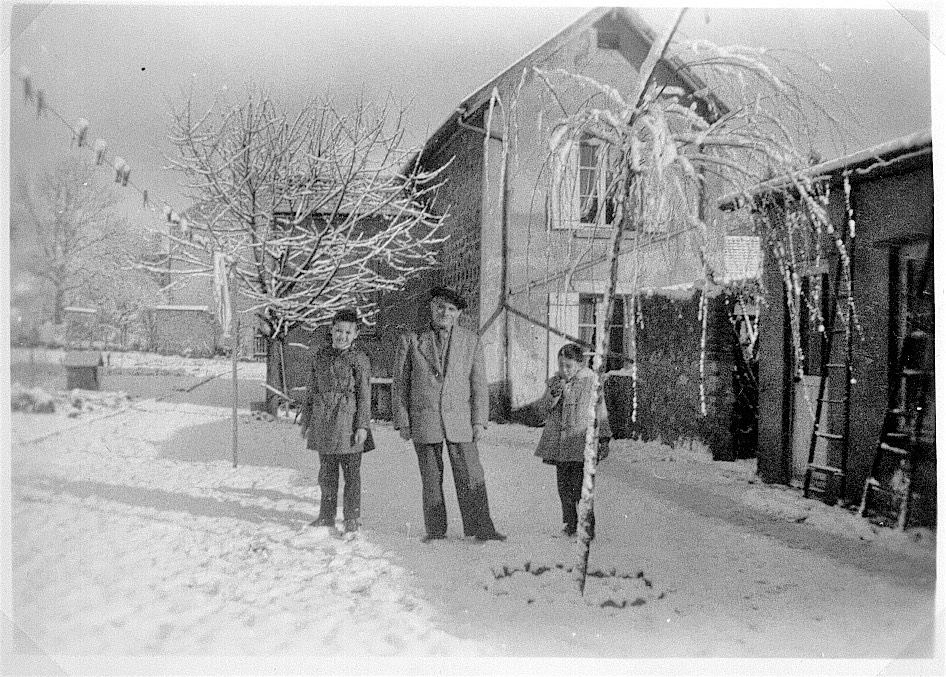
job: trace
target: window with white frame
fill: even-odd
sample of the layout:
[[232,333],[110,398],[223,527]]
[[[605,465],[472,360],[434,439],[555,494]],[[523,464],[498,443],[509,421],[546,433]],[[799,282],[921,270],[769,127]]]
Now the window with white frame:
[[578,153],[578,205],[579,223],[583,226],[608,226],[614,221],[615,204],[613,200],[605,198],[609,181],[611,176],[607,169],[607,147],[599,141],[590,139],[580,141]]
[[616,202],[612,199],[606,199],[609,183],[614,175],[609,171],[608,146],[596,138],[586,137],[579,142],[569,141],[563,142],[554,153],[552,161],[553,183],[549,206],[551,210],[550,223],[553,228],[590,232],[601,231],[604,236],[616,217]]
[[594,295],[584,294],[579,296],[578,315],[578,337],[583,343],[588,345],[583,346],[586,355],[590,356],[593,355],[593,349],[587,346],[594,346],[594,342],[596,338],[597,322],[597,301],[598,297]]
[[[595,345],[599,323],[603,326],[604,320],[603,296],[594,294],[580,294],[578,302],[578,338],[587,345],[583,347],[590,367],[594,353],[594,349],[590,347]],[[607,371],[620,369],[623,365],[623,355],[625,351],[625,326],[624,297],[618,295],[614,300],[614,308],[609,336],[610,351],[607,364]]]

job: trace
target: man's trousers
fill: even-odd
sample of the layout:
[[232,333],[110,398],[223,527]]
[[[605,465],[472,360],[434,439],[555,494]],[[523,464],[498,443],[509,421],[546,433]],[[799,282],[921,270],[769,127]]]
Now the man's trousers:
[[[476,442],[456,443],[446,442],[465,535],[487,537],[496,532],[489,511],[488,500],[483,469],[479,460]],[[447,517],[443,492],[443,475],[444,467],[442,449],[444,443],[425,444],[415,442],[422,482],[424,519],[427,535],[435,538],[445,536],[447,528]]]

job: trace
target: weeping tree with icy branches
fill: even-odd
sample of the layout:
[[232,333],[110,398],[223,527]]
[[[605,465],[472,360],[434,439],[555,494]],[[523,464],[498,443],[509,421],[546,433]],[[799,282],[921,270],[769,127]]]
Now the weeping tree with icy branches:
[[[668,32],[655,42],[641,68],[636,90],[625,95],[606,83],[563,71],[536,71],[559,101],[556,89],[561,81],[591,89],[597,95],[587,100],[607,102],[597,107],[587,104],[562,118],[554,130],[551,143],[551,193],[558,194],[567,180],[568,157],[583,139],[595,139],[605,151],[597,153],[597,174],[607,179],[598,182],[597,205],[612,204],[614,215],[608,258],[609,282],[604,295],[605,327],[611,326],[620,256],[640,254],[640,248],[653,244],[644,236],[625,237],[625,233],[689,233],[706,277],[700,304],[704,347],[706,343],[707,289],[718,282],[708,254],[711,227],[700,210],[701,196],[709,192],[739,196],[748,209],[755,205],[760,184],[768,180],[791,199],[794,215],[783,223],[751,219],[782,272],[792,315],[795,350],[801,359],[798,318],[806,306],[809,312],[819,314],[818,289],[802,295],[794,258],[802,250],[815,259],[836,254],[845,272],[849,264],[842,234],[829,222],[825,196],[801,170],[809,164],[810,149],[804,143],[805,130],[814,116],[833,125],[832,118],[804,88],[773,55],[744,48],[722,48],[706,43],[672,46],[678,66],[708,85],[704,91],[690,92],[656,82],[655,69],[665,56],[684,12],[680,10]],[[603,379],[610,331],[597,332],[593,364],[597,377],[597,396],[589,408],[582,493],[579,508],[578,562],[575,569],[579,590],[583,593],[590,547],[589,517],[593,509],[598,427],[596,412],[603,399]],[[724,100],[727,110],[714,110],[716,100]],[[822,241],[830,241],[833,250],[822,252]]]
[[[431,196],[438,186],[438,171],[403,172],[414,149],[403,148],[403,111],[393,112],[389,104],[374,106],[360,102],[344,113],[328,100],[308,100],[292,112],[260,90],[250,90],[239,104],[219,101],[200,114],[190,97],[172,114],[173,126],[170,138],[177,152],[168,158],[170,167],[180,171],[193,206],[184,216],[164,209],[173,226],[169,233],[171,257],[178,274],[213,275],[212,255],[226,255],[244,314],[258,317],[271,353],[274,346],[282,353],[289,332],[296,327],[316,328],[343,307],[356,306],[367,319],[374,313],[377,293],[400,289],[410,277],[434,264],[442,216],[434,214]],[[267,377],[271,387],[286,387],[281,369],[278,378]]]

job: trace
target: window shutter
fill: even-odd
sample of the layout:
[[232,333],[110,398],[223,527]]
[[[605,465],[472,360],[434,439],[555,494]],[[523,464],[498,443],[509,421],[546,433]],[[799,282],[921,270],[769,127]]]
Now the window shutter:
[[[564,333],[577,338],[578,332],[579,310],[579,293],[566,292],[564,293],[550,293],[548,304],[548,324]],[[549,330],[548,335],[548,375],[552,376],[557,370],[557,360],[558,352],[569,340]]]
[[550,190],[549,208],[550,212],[549,218],[552,229],[570,229],[575,227],[579,218],[577,209],[578,201],[578,168],[579,156],[578,144],[573,141],[565,141],[552,149],[552,180]]

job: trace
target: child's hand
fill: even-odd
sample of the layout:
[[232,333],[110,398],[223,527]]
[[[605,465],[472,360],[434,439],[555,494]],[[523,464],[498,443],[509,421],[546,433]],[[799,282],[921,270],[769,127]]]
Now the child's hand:
[[355,433],[354,440],[354,446],[360,446],[364,444],[367,438],[367,430],[364,428],[358,428]]
[[557,377],[549,384],[549,390],[550,394],[554,397],[558,397],[562,394],[564,386],[564,381],[561,377]]

